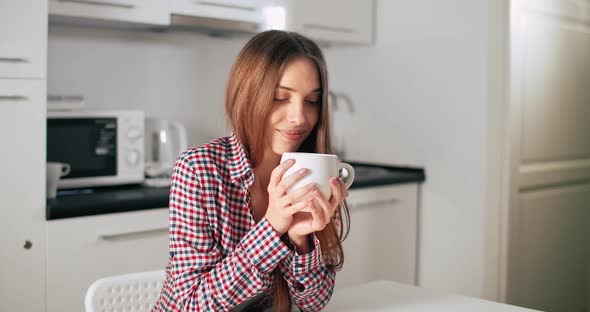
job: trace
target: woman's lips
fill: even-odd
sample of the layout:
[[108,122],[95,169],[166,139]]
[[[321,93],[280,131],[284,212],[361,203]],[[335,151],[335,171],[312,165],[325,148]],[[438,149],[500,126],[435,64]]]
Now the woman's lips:
[[281,134],[283,136],[289,140],[297,141],[304,137],[305,132],[303,131],[294,131],[278,130]]

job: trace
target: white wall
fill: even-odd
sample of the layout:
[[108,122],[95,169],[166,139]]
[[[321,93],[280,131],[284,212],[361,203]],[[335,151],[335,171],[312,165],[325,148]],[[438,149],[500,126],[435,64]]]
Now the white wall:
[[426,287],[439,288],[476,296],[483,295],[484,261],[484,229],[486,141],[487,43],[487,1],[459,0],[439,1],[433,0],[395,1],[378,1],[376,46],[366,47],[332,48],[327,52],[333,90],[348,92],[356,104],[357,114],[346,120],[352,123],[345,135],[348,147],[348,158],[395,164],[408,164],[426,167],[427,180],[422,189],[419,243],[419,284]]
[[185,123],[189,132],[189,143],[193,145],[201,144],[226,133],[223,101],[226,76],[235,57],[249,37],[243,35],[226,38],[210,37],[203,33],[174,31],[170,32],[153,32],[145,30],[101,29],[56,25],[49,26],[48,55],[48,94],[84,94],[88,109],[140,109],[145,111],[146,115],[169,119],[176,119]]
[[[378,1],[376,44],[370,47],[330,47],[325,49],[333,90],[349,94],[355,103],[357,111],[353,117],[338,113],[338,134],[346,136],[347,158],[398,165],[422,166],[426,168],[427,180],[422,189],[419,242],[419,283],[424,286],[481,297],[484,274],[484,236],[487,56],[487,0],[460,0],[438,1],[434,0],[394,1]],[[223,92],[226,74],[235,56],[248,37],[211,38],[199,33],[157,33],[142,31],[102,30],[51,26],[49,34],[48,89],[49,93],[84,93],[89,107],[102,108],[143,108],[147,114],[184,121],[189,126],[190,144],[198,144],[225,133],[223,109]],[[342,129],[343,122],[351,122],[349,128]]]

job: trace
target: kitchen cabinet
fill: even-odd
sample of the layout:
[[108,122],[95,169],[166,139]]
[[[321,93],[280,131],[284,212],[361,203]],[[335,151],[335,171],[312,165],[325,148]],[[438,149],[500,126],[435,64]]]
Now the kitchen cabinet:
[[108,276],[141,271],[164,270],[168,260],[168,208],[157,209],[56,220],[47,222],[47,312],[71,312],[84,310],[84,297],[87,289],[97,279]]
[[44,231],[45,205],[45,105],[46,90],[45,80],[39,79],[0,79],[0,122],[3,129],[0,133],[0,141],[2,145],[2,154],[0,164],[0,243],[0,311],[44,311],[45,287],[45,235]]
[[11,0],[2,0],[0,3],[0,19],[1,23],[0,32],[0,78],[36,78],[38,79],[45,78],[46,66],[47,24],[47,3],[43,1],[31,0],[23,0],[19,1]]
[[119,22],[128,24],[161,25],[170,25],[170,19],[169,0],[108,0],[104,1],[90,0],[49,0],[49,14],[52,21],[63,21],[102,22]]
[[389,280],[409,284],[416,284],[417,237],[418,183],[409,183],[357,189],[351,189],[348,200],[351,223],[350,232],[343,244],[344,252],[344,264],[342,270],[336,274],[336,287],[341,288],[360,284],[376,280]]
[[296,31],[320,42],[335,43],[366,44],[371,44],[373,40],[374,11],[375,3],[373,0],[364,1],[350,0],[324,0],[320,1],[310,0],[292,0],[283,2],[287,9],[287,26],[288,30]]
[[1,0],[0,5],[0,76],[0,139],[2,150],[0,165],[0,259],[0,311],[45,311],[45,212],[45,144],[46,84],[47,2],[32,0]]
[[257,25],[261,22],[261,2],[257,0],[206,0],[202,1],[186,0],[171,0],[171,11],[173,15],[178,15],[210,18],[222,20],[232,20],[253,23]]
[[174,26],[186,26],[190,27],[205,28],[217,32],[225,32],[223,31],[236,32],[255,33],[260,31],[263,20],[262,9],[264,6],[264,2],[260,0],[212,0],[204,1],[182,0],[171,0],[171,24]]
[[[133,272],[165,269],[168,259],[168,208],[145,210],[53,220],[47,221],[47,312],[79,311],[83,309],[83,299],[88,288],[94,281],[102,277]],[[343,269],[337,274],[336,285],[340,288],[383,279],[415,285],[418,194],[418,183],[405,183],[352,189],[348,200],[351,214],[351,231],[344,243],[345,261]]]

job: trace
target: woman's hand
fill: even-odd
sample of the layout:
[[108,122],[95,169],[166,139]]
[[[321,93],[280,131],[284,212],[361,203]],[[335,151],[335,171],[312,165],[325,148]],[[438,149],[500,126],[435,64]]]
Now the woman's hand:
[[291,159],[282,163],[272,171],[270,181],[267,189],[269,196],[269,204],[265,216],[266,219],[279,235],[286,233],[293,220],[293,215],[298,212],[306,208],[310,199],[314,197],[314,191],[318,188],[313,184],[308,185],[294,191],[286,193],[295,183],[309,173],[309,169],[303,169],[291,174],[283,179],[283,175],[296,161]]
[[293,221],[288,230],[288,235],[291,242],[296,245],[298,250],[309,251],[307,236],[312,233],[323,230],[328,223],[330,222],[335,211],[343,200],[348,197],[348,192],[346,187],[340,178],[332,178],[330,182],[332,194],[330,200],[325,199],[319,190],[314,191],[314,197],[307,201],[307,205],[305,211],[309,211],[310,213],[303,212],[297,213],[293,216]]

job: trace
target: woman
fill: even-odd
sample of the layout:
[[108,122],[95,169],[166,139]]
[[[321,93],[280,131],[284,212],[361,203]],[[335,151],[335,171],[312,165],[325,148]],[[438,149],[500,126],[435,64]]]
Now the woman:
[[343,237],[342,215],[348,220],[348,212],[343,200],[349,195],[341,179],[331,179],[332,197],[325,199],[313,184],[287,194],[290,187],[305,175],[307,170],[285,176],[285,171],[294,164],[293,160],[279,164],[282,153],[296,151],[330,153],[327,74],[325,60],[317,45],[299,34],[280,31],[267,31],[254,36],[240,52],[230,72],[226,92],[226,113],[234,131],[231,136],[218,139],[199,147],[189,149],[180,156],[175,165],[170,194],[170,259],[163,289],[154,311],[260,311],[271,307],[275,311],[289,311],[292,303],[304,311],[319,311],[326,305],[333,291],[335,271],[341,267],[343,260],[341,241]]

